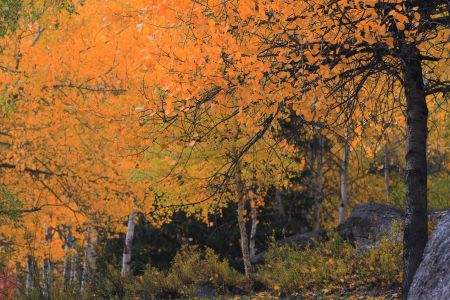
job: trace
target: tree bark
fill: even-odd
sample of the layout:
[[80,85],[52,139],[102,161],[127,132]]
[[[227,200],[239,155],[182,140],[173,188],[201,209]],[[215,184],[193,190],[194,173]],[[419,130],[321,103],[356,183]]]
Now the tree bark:
[[341,202],[339,208],[339,224],[341,224],[345,221],[346,215],[346,211],[348,204],[348,194],[347,190],[348,174],[348,170],[350,151],[350,147],[348,143],[348,127],[345,134],[344,149],[342,163],[340,173],[340,200]]
[[240,232],[240,236],[241,248],[243,259],[245,276],[250,276],[252,269],[248,241],[248,237],[245,224],[244,213],[245,210],[244,203],[241,198],[238,203],[237,214],[238,223]]
[[252,219],[250,235],[249,249],[250,261],[254,261],[253,260],[256,255],[256,246],[255,242],[256,238],[257,226],[258,221],[257,220],[257,209],[255,205],[251,210],[251,221]]
[[64,284],[64,288],[67,288],[69,284],[70,280],[71,270],[71,261],[70,248],[66,242],[64,250],[64,255],[63,274]]
[[401,59],[405,93],[407,105],[407,134],[406,157],[406,183],[407,187],[406,200],[407,204],[404,234],[404,260],[403,283],[403,293],[405,300],[406,298],[415,273],[421,261],[428,236],[427,229],[427,163],[426,159],[427,139],[427,125],[428,111],[426,101],[420,55],[419,51],[415,45],[405,44],[401,50]]
[[122,264],[121,276],[124,278],[128,277],[131,273],[131,269],[132,249],[132,245],[134,237],[135,228],[136,222],[137,211],[133,211],[129,216],[128,220],[127,229],[124,246]]
[[72,254],[71,270],[70,283],[71,281],[73,287],[73,291],[77,294],[80,292],[82,279],[82,268],[80,260],[80,255],[78,252],[73,255]]
[[252,267],[250,258],[249,245],[245,219],[245,199],[243,182],[242,182],[240,166],[238,164],[235,176],[236,191],[236,195],[238,199],[237,216],[238,224],[240,232],[240,236],[241,248],[244,266],[245,275],[249,277],[252,271]]
[[387,203],[390,203],[391,190],[390,183],[389,164],[389,154],[387,138],[384,145],[384,175],[385,187],[386,197]]
[[64,261],[63,272],[64,284],[64,288],[67,288],[69,285],[71,280],[72,266],[72,256],[71,249],[73,248],[75,240],[72,234],[72,231],[70,227],[67,227],[67,234],[64,236],[65,240],[65,246],[64,250],[65,252]]
[[281,192],[277,187],[275,190],[275,198],[277,207],[278,215],[283,218],[286,216],[285,207],[284,208],[283,198]]
[[323,178],[323,163],[324,141],[324,137],[322,134],[318,134],[315,138],[316,139],[315,144],[313,151],[315,151],[315,159],[316,165],[315,169],[314,192],[314,219],[313,230],[320,230],[321,226],[321,210],[322,200]]
[[26,276],[25,289],[27,294],[29,294],[35,286],[35,267],[36,265],[34,257],[32,255],[28,255],[27,259],[26,272]]
[[49,258],[45,258],[43,262],[43,295],[44,299],[51,299],[52,290],[53,284],[53,270],[51,261]]
[[86,251],[81,283],[81,291],[86,291],[88,286],[94,284],[96,264],[96,260],[95,241],[93,229],[89,229],[87,239]]

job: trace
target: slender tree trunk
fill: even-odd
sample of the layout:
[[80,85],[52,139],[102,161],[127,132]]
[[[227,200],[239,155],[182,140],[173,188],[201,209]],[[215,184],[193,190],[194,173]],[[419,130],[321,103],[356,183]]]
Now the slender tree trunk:
[[73,255],[72,254],[71,270],[70,283],[71,281],[73,287],[73,291],[77,294],[79,293],[81,288],[82,274],[82,268],[80,260],[80,256],[78,252]]
[[67,227],[67,233],[65,237],[65,246],[64,250],[65,252],[63,269],[64,287],[65,289],[70,285],[72,269],[72,256],[71,249],[73,248],[75,240],[72,234],[72,231],[70,227]]
[[26,276],[25,289],[27,294],[31,294],[30,293],[35,286],[35,267],[36,265],[34,257],[32,255],[28,255],[27,259],[26,272]]
[[71,275],[71,268],[72,268],[71,264],[72,258],[70,252],[70,247],[66,241],[65,247],[64,250],[65,255],[64,258],[63,272],[64,284],[64,288],[67,288],[69,284]]
[[316,136],[316,143],[315,147],[316,155],[315,153],[316,168],[315,172],[314,193],[314,221],[313,228],[315,231],[321,229],[321,215],[323,180],[323,163],[324,141],[324,137],[321,133]]
[[277,187],[275,190],[275,198],[277,207],[278,215],[283,218],[286,216],[285,207],[284,208],[283,198],[281,192]]
[[45,258],[43,262],[43,295],[44,299],[51,299],[52,290],[53,284],[53,270],[51,261],[49,258]]
[[72,282],[76,282],[77,280],[78,266],[79,262],[79,258],[77,253],[76,252],[73,256],[72,254],[71,266],[70,281]]
[[127,229],[124,246],[122,264],[121,276],[124,278],[128,277],[131,273],[131,269],[132,249],[132,245],[134,236],[135,228],[136,221],[137,211],[133,211],[129,216],[128,220]]
[[238,223],[240,232],[240,237],[241,247],[243,258],[244,268],[245,274],[247,277],[251,275],[252,267],[250,257],[248,238],[245,223],[244,210],[245,212],[244,202],[240,200],[238,203],[237,214]]
[[420,53],[416,46],[407,44],[401,48],[402,62],[402,68],[404,80],[404,86],[407,105],[407,135],[406,158],[406,181],[407,187],[406,200],[407,204],[405,228],[404,231],[404,260],[403,283],[403,297],[406,299],[415,273],[422,259],[424,249],[426,245],[428,237],[427,228],[427,162],[426,158],[427,140],[427,125],[428,111],[426,101],[421,64]]
[[389,154],[388,143],[386,139],[384,146],[384,175],[385,187],[386,197],[387,203],[390,203],[391,190],[390,183],[389,164]]
[[96,264],[96,260],[95,241],[93,229],[89,229],[88,233],[86,251],[81,283],[81,291],[86,291],[89,284],[91,286],[94,284]]
[[255,242],[256,238],[257,226],[258,221],[257,218],[257,208],[255,205],[251,210],[251,222],[252,220],[251,226],[250,237],[249,248],[250,260],[252,261],[256,255],[256,246]]
[[348,193],[347,189],[348,175],[348,168],[350,156],[350,147],[348,143],[348,127],[345,135],[346,139],[344,142],[344,151],[343,156],[340,173],[340,200],[341,202],[339,208],[339,224],[341,224],[345,221],[346,215],[346,211],[348,204]]
[[237,166],[237,170],[235,176],[236,191],[236,195],[238,198],[237,219],[240,232],[240,236],[241,248],[243,259],[245,275],[249,277],[252,271],[252,267],[250,257],[248,236],[247,234],[245,218],[245,199],[243,182],[242,182],[240,166]]

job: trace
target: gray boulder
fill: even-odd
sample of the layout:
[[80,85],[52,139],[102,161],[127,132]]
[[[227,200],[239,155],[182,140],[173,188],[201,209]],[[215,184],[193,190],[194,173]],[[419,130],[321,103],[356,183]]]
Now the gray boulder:
[[436,300],[446,300],[450,299],[450,211],[448,211],[446,215],[441,221],[429,240],[425,249],[423,259],[414,277],[407,299],[416,300],[424,299],[425,300],[431,299]]
[[209,283],[204,283],[206,284],[202,284],[197,290],[197,297],[201,299],[212,299],[214,298],[216,293],[215,289],[213,285]]
[[377,241],[384,233],[390,230],[393,221],[397,219],[404,219],[404,212],[400,209],[389,205],[374,203],[369,203],[367,204],[362,204],[357,206],[353,209],[349,218],[343,223],[338,226],[338,232],[341,237],[353,243],[358,242],[361,246],[366,246]]
[[[277,241],[277,245],[292,245],[298,248],[304,248],[308,246],[312,246],[316,242],[326,239],[326,231],[322,230],[308,232],[294,235],[286,238],[282,240]],[[261,252],[251,259],[251,262],[257,264],[264,262],[264,258],[265,252]]]

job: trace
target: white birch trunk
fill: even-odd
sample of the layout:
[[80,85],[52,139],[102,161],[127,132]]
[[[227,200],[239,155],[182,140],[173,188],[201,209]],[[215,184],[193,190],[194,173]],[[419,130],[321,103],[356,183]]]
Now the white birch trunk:
[[137,211],[133,211],[129,216],[128,218],[127,231],[125,239],[123,254],[122,264],[121,275],[124,278],[128,277],[131,273],[131,269],[132,249],[132,245],[134,236],[136,221]]
[[65,253],[64,258],[63,272],[64,284],[65,289],[68,285],[70,280],[71,268],[71,264],[70,247],[67,242],[66,242],[64,250]]
[[94,274],[96,266],[96,259],[95,242],[93,230],[90,229],[88,232],[88,236],[87,241],[85,259],[83,269],[81,284],[81,291],[86,291],[89,284],[94,284]]
[[75,253],[72,257],[71,268],[70,281],[73,287],[73,291],[76,293],[80,292],[82,276],[82,272],[80,264],[80,258],[79,253]]
[[51,299],[52,290],[53,284],[53,273],[51,260],[49,258],[45,258],[43,262],[43,295],[44,299]]
[[31,294],[30,293],[34,287],[35,275],[35,261],[33,256],[32,255],[28,255],[26,269],[26,274],[25,289],[27,294]]
[[241,247],[243,258],[245,276],[250,276],[252,269],[248,241],[248,237],[245,224],[244,213],[245,208],[242,199],[238,202],[237,215],[238,222],[240,233],[240,237]]
[[251,211],[251,216],[252,224],[251,222],[250,240],[249,244],[250,258],[251,261],[255,258],[256,254],[256,247],[255,243],[257,228],[257,222],[258,224],[257,217],[257,210],[256,206],[254,206]]
[[75,240],[72,234],[72,231],[70,227],[67,227],[67,234],[65,237],[65,246],[64,250],[65,252],[64,261],[63,272],[64,284],[64,288],[68,287],[70,283],[72,270],[72,257],[71,250],[73,247]]

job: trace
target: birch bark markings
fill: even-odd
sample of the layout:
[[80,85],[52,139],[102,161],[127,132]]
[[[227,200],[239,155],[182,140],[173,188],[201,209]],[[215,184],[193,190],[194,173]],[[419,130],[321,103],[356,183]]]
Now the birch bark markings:
[[239,200],[238,205],[237,212],[237,216],[240,234],[240,241],[244,267],[245,276],[249,277],[252,271],[251,258],[249,248],[248,235],[247,235],[245,218],[244,213],[245,215],[245,206],[243,202]]
[[131,271],[132,249],[132,245],[134,237],[135,227],[136,223],[137,211],[133,211],[129,216],[128,218],[127,229],[125,240],[123,253],[122,262],[121,277],[125,278],[131,275]]
[[35,286],[35,279],[36,263],[34,258],[32,255],[28,255],[27,259],[26,270],[25,290],[27,294],[31,293],[32,290]]
[[96,240],[95,237],[95,233],[92,228],[89,228],[87,233],[86,250],[81,283],[81,291],[87,291],[88,287],[94,285],[95,281],[96,257],[97,254],[95,248],[95,244]]
[[257,209],[256,205],[253,204],[253,206],[250,213],[251,219],[251,227],[250,234],[249,249],[250,261],[254,261],[253,260],[256,255],[256,236],[258,220],[257,219]]
[[245,203],[246,197],[244,193],[244,184],[242,180],[241,167],[239,162],[236,167],[235,180],[235,186],[237,201],[237,218],[240,234],[240,241],[245,274],[247,277],[251,275],[252,269],[251,260],[249,248],[249,243],[246,226],[245,215],[246,210],[245,207]]
[[67,233],[63,235],[64,241],[65,239],[64,258],[63,274],[64,282],[64,287],[67,288],[70,284],[71,280],[72,268],[72,258],[73,254],[72,251],[75,241],[75,239],[72,234],[72,229],[69,227],[67,227]]
[[49,258],[45,258],[43,262],[43,295],[44,299],[51,299],[53,284],[53,269],[51,261]]

